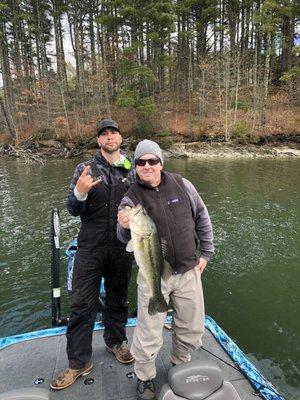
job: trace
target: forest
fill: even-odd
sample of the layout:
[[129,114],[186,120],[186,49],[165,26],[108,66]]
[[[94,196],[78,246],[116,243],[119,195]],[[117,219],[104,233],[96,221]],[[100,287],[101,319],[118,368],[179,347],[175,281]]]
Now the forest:
[[241,143],[258,143],[263,137],[284,136],[299,137],[300,76],[299,15],[300,7],[298,2],[290,0],[125,0],[8,0],[0,2],[0,58],[2,81],[0,96],[0,143],[17,146],[26,141],[58,140],[67,143],[85,143],[95,135],[95,122],[101,118],[112,117],[118,121],[125,135],[160,135],[173,140],[215,140],[227,142],[237,140]]

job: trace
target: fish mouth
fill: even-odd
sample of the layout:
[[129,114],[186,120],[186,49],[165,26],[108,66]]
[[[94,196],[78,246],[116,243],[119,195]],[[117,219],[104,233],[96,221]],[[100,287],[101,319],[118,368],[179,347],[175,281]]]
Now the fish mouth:
[[141,204],[139,204],[135,207],[134,207],[133,211],[133,215],[135,216],[141,212],[142,210],[143,212],[143,208]]
[[[136,235],[145,238],[149,238],[151,235],[153,230],[146,211],[141,204],[138,204],[136,207],[132,208],[132,215],[131,213],[132,218],[136,217],[139,215],[144,214],[145,218],[147,216],[146,220],[140,226],[139,224],[139,229],[136,231],[135,232]],[[143,216],[142,219],[143,221]]]

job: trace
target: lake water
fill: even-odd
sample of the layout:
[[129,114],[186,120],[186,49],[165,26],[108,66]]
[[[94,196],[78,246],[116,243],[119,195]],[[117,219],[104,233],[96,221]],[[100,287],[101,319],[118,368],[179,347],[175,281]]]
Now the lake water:
[[[212,316],[288,400],[300,400],[300,234],[300,161],[296,159],[223,159],[189,160],[175,159],[166,161],[166,169],[181,173],[193,182],[208,207],[214,227],[216,254],[203,275],[206,306],[206,313]],[[21,333],[51,326],[50,270],[51,262],[50,222],[51,210],[55,207],[60,208],[62,253],[61,260],[63,289],[62,298],[62,315],[67,316],[69,299],[65,288],[66,268],[66,257],[64,253],[70,240],[77,236],[80,220],[68,215],[64,203],[75,166],[83,159],[49,161],[45,166],[34,165],[28,166],[19,160],[0,159],[0,196],[1,213],[0,218],[0,337]],[[134,309],[135,297],[135,285],[131,282],[130,303]]]

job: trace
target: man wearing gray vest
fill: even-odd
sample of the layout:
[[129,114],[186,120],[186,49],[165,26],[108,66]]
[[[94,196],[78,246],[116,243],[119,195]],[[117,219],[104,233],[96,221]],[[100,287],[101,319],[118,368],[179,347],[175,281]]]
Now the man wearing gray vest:
[[[163,159],[162,152],[158,144],[150,140],[143,140],[137,145],[134,156],[134,160],[138,179],[131,186],[121,201],[118,215],[117,236],[124,244],[130,240],[129,220],[126,214],[122,210],[126,207],[134,207],[139,204],[145,208],[155,224],[159,235],[166,244],[165,258],[172,268],[172,275],[167,281],[161,280],[161,290],[167,303],[171,300],[173,308],[173,331],[171,357],[171,362],[175,365],[189,361],[191,357],[190,353],[202,345],[202,338],[204,331],[204,305],[201,276],[214,251],[212,226],[206,206],[191,182],[177,174],[167,172],[163,170]],[[148,308],[150,293],[149,287],[143,285],[138,282],[138,321],[135,329],[131,351],[135,360],[134,369],[138,378],[137,395],[138,400],[155,400],[155,389],[153,380],[156,375],[155,360],[163,342],[162,335],[166,313],[158,313],[154,315],[149,315]],[[196,255],[197,239],[199,242],[201,251],[199,260]]]

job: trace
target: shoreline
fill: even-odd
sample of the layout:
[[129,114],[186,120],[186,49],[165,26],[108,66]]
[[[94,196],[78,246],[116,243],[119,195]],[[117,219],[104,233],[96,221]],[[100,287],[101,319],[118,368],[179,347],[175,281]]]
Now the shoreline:
[[276,144],[260,145],[240,145],[217,143],[210,144],[198,142],[192,142],[188,143],[177,143],[173,145],[167,150],[165,150],[166,157],[176,157],[199,158],[249,158],[278,157],[300,157],[300,145],[297,143],[277,145]]
[[[295,158],[300,157],[300,143],[295,141],[281,142],[272,142],[265,144],[245,144],[217,142],[179,142],[171,144],[155,137],[153,139],[159,143],[166,158],[188,158],[192,159],[215,158],[288,158]],[[0,157],[28,158],[34,161],[53,159],[58,159],[75,158],[84,155],[94,155],[98,148],[91,142],[82,146],[78,146],[68,143],[64,144],[55,140],[49,141],[42,141],[29,148],[25,149],[8,148],[2,147],[0,153]],[[131,156],[137,143],[143,139],[131,140],[125,139],[123,143],[123,147]]]

